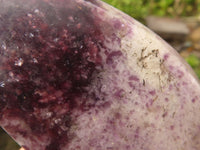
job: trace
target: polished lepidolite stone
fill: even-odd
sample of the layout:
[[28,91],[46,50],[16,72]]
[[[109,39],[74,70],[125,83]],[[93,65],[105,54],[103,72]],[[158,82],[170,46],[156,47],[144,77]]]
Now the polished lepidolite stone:
[[200,150],[200,87],[198,81],[191,70],[174,50],[153,33],[133,19],[105,4],[96,0],[2,0],[0,7],[0,125],[22,146],[27,150],[155,150]]

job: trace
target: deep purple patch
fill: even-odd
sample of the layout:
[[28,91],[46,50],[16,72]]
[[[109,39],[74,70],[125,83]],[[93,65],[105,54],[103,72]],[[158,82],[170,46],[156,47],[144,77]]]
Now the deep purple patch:
[[138,81],[139,81],[139,78],[137,76],[133,75],[132,74],[129,78],[129,80]]
[[154,89],[153,91],[149,91],[149,95],[150,93],[153,97],[156,93],[156,91]]
[[195,103],[196,99],[194,97],[192,100],[192,103]]
[[120,56],[122,56],[122,52],[120,51],[114,51],[110,53],[109,53],[106,60],[106,63],[109,65],[113,64],[114,60],[115,59],[119,59]]
[[165,62],[169,57],[169,54],[165,54],[164,57]]
[[[76,7],[70,7],[74,1],[69,1],[70,5],[63,5],[64,0],[57,3],[45,1],[35,1],[38,5],[37,9],[28,9],[20,7],[10,7],[10,9],[2,11],[0,15],[0,41],[4,46],[0,46],[0,72],[0,120],[2,114],[7,115],[16,119],[20,117],[29,125],[32,135],[38,137],[45,133],[52,139],[51,143],[45,148],[48,149],[60,150],[59,145],[68,143],[71,137],[68,132],[73,122],[71,114],[75,108],[81,111],[85,111],[94,106],[97,101],[94,97],[98,96],[88,94],[87,87],[91,85],[93,74],[99,71],[97,66],[102,66],[102,59],[100,55],[101,47],[105,47],[103,41],[105,40],[99,26],[100,19],[96,18],[94,19],[91,10],[80,4]],[[112,63],[114,58],[122,55],[120,51],[110,53],[107,59],[107,63]],[[94,101],[89,104],[86,101],[89,96]],[[102,107],[109,107],[108,103],[104,102]],[[31,8],[33,3],[31,0],[27,5]],[[25,132],[16,128],[15,130],[21,133]],[[96,4],[96,1],[91,0],[89,1]],[[25,145],[28,149],[29,145]]]
[[174,126],[172,124],[170,127],[170,130],[174,130]]

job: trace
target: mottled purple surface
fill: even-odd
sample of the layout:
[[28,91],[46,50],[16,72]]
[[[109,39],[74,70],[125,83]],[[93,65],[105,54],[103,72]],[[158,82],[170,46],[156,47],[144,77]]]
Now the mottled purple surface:
[[[50,150],[56,150],[71,140],[74,136],[67,133],[73,123],[71,116],[71,112],[75,109],[82,111],[86,111],[95,105],[99,98],[93,93],[89,94],[85,88],[92,83],[92,76],[100,70],[102,66],[101,56],[99,55],[100,47],[103,47],[104,36],[99,29],[99,20],[93,16],[90,9],[74,2],[70,0],[62,1],[51,1],[53,2],[35,0],[29,1],[23,0],[14,2],[10,1],[3,1],[0,7],[2,9],[0,15],[0,40],[1,44],[0,52],[1,56],[0,77],[1,82],[0,93],[0,120],[4,114],[10,118],[20,117],[28,124],[33,135],[29,135],[24,131],[15,127],[11,124],[4,127],[9,131],[18,132],[25,138],[28,136],[35,136],[39,138],[41,135],[46,134],[51,137],[52,141],[47,145],[45,149]],[[47,116],[41,116],[41,110],[46,109],[50,112]],[[112,58],[116,53],[110,55],[107,60],[109,64],[112,62]],[[89,104],[87,101],[88,97],[92,97],[92,101]],[[60,128],[64,125],[65,131]],[[25,145],[28,150],[30,145]],[[28,4],[21,6],[23,2]]]
[[22,146],[27,150],[155,150],[200,150],[200,144],[200,93],[200,86],[192,71],[174,50],[156,35],[133,19],[111,7],[97,0],[2,0],[0,7],[0,125]]

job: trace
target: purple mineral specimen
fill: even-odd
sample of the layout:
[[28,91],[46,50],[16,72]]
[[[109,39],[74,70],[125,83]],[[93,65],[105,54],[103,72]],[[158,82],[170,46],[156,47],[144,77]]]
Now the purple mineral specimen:
[[133,19],[102,2],[97,0],[1,0],[0,11],[0,125],[22,146],[27,150],[173,150],[200,150],[200,86],[192,71],[176,52],[156,35]]

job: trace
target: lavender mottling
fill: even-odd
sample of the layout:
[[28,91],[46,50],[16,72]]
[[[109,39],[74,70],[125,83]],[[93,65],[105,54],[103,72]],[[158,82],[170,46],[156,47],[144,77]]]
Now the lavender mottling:
[[135,86],[134,83],[131,82],[128,82],[128,85],[133,89],[135,89],[136,84]]
[[169,57],[169,54],[165,54],[164,57],[164,61],[167,61]]
[[150,93],[153,97],[156,93],[156,91],[154,89],[153,91],[149,91],[149,95]]
[[196,101],[196,99],[194,97],[192,100],[192,103],[195,103]]
[[139,81],[139,78],[137,76],[133,75],[129,77],[129,80],[138,81]]
[[165,101],[168,102],[170,100],[167,98],[165,98]]
[[123,96],[124,90],[122,89],[118,89],[114,94],[115,97],[120,98]]
[[115,28],[119,30],[120,29],[125,25],[121,23],[120,20],[116,19],[114,19],[113,22]]
[[122,56],[122,52],[120,51],[114,51],[109,54],[108,55],[106,61],[106,63],[110,65],[113,64],[114,60],[115,59],[119,59],[120,56]]
[[177,70],[177,74],[178,78],[182,78],[184,75],[184,74],[181,70]]

